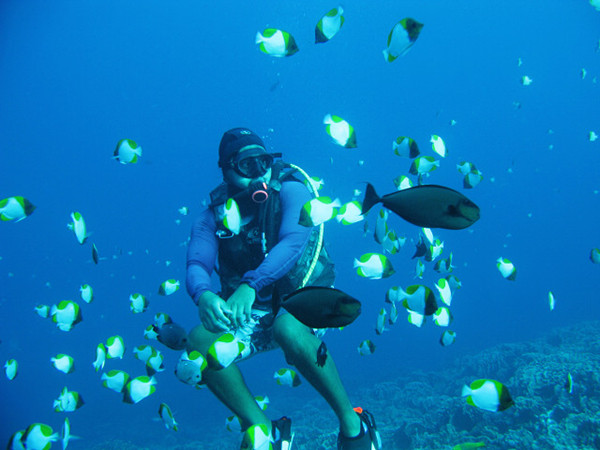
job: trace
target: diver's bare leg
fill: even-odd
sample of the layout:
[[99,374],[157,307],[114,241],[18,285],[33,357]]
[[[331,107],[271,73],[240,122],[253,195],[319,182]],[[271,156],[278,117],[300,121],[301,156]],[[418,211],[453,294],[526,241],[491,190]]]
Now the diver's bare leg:
[[[271,422],[260,408],[248,388],[239,369],[233,364],[224,369],[218,370],[206,369],[203,373],[203,380],[216,397],[235,414],[237,415],[241,422],[244,430],[250,425],[259,424],[266,424],[269,430],[271,429]],[[209,347],[219,335],[209,332],[201,324],[193,329],[189,334],[188,341],[188,351],[195,350],[206,356]]]
[[360,419],[354,410],[340,379],[338,371],[330,354],[326,359],[325,364],[321,367],[316,364],[316,355],[321,342],[309,329],[290,314],[279,315],[274,324],[274,333],[275,339],[283,350],[287,361],[297,367],[299,371],[324,398],[332,408],[339,420],[342,434],[349,437],[356,436],[360,431]]

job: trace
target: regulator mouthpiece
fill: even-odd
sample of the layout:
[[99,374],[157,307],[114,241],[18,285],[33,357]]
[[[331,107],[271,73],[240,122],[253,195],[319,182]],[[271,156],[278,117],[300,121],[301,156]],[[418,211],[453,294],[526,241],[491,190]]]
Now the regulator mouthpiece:
[[269,196],[266,183],[262,182],[258,183],[252,187],[252,191],[251,198],[255,203],[263,203],[267,200]]

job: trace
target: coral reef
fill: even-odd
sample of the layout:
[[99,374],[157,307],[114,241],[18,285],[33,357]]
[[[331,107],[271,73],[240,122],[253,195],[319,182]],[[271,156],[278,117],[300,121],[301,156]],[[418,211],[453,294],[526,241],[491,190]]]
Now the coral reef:
[[[392,382],[380,383],[356,393],[354,397],[374,414],[386,449],[450,449],[459,443],[484,441],[488,449],[600,449],[600,322],[591,322],[556,330],[532,342],[499,345],[476,354],[458,358],[451,365],[436,373],[413,373],[402,376]],[[491,378],[499,380],[508,387],[516,403],[506,411],[494,413],[482,410],[467,404],[460,396],[462,386],[478,378]],[[335,448],[335,440],[321,434],[323,429],[335,429],[336,423],[325,422],[319,412],[326,406],[316,401],[302,408],[303,415],[294,415],[295,423],[304,423],[296,446],[300,450],[315,449],[313,442],[327,442],[321,448]],[[574,380],[571,394],[566,385],[569,372]]]

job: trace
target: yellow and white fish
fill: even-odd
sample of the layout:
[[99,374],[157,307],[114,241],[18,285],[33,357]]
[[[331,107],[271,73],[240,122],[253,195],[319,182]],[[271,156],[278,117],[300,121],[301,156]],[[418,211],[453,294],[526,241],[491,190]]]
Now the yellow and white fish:
[[93,301],[93,288],[88,284],[84,284],[80,286],[80,295],[82,300],[89,304]]
[[101,375],[102,385],[106,388],[110,389],[118,393],[122,393],[130,378],[129,374],[123,371],[119,370],[110,370],[110,371]]
[[176,292],[180,287],[180,281],[178,280],[173,279],[169,279],[160,284],[158,291],[159,295],[166,296],[170,295]]
[[53,321],[60,330],[65,331],[70,331],[74,325],[82,321],[82,314],[79,306],[76,302],[68,300],[63,300],[57,305],[52,305],[50,312]]
[[434,286],[437,290],[439,299],[444,303],[449,306],[451,305],[453,292],[450,287],[450,284],[447,279],[441,278],[436,282]]
[[281,368],[275,372],[274,377],[278,385],[293,387],[298,387],[301,383],[301,379],[294,370],[287,368]]
[[404,18],[395,25],[389,34],[387,41],[387,48],[383,52],[384,57],[387,62],[391,62],[400,56],[402,56],[407,52],[417,39],[423,27],[423,24],[411,18]]
[[[95,243],[92,243],[92,259],[96,265],[98,263],[100,259],[97,247],[96,247]],[[103,259],[105,259],[104,257]]]
[[434,268],[435,271],[442,274],[444,273],[448,273],[452,272],[454,266],[452,264],[452,260],[453,256],[452,252],[451,252],[448,257],[449,258],[439,260],[435,263]]
[[435,239],[428,247],[425,256],[425,260],[429,262],[435,261],[442,253],[444,248],[444,243],[439,239]]
[[411,324],[415,326],[420,327],[422,326],[425,320],[425,316],[424,315],[414,311],[408,310],[408,312],[407,321]]
[[464,175],[463,184],[463,188],[473,188],[479,184],[483,178],[482,172],[477,169],[473,163],[464,161],[456,165],[457,169],[460,173]]
[[134,293],[129,296],[130,304],[130,308],[131,312],[135,314],[142,313],[146,311],[149,305],[149,303],[146,297],[139,293]]
[[386,278],[395,273],[392,265],[388,258],[384,255],[379,253],[367,253],[362,255],[359,259],[354,258],[354,266],[357,270],[357,274],[360,276],[371,279],[377,279]]
[[521,78],[521,84],[524,86],[528,86],[532,84],[533,83],[533,79],[526,75]]
[[164,313],[156,313],[154,317],[154,325],[160,329],[162,326],[168,323],[172,323],[173,322],[171,318],[168,314]]
[[161,403],[159,406],[158,413],[163,422],[163,423],[168,430],[178,431],[178,425],[169,406],[165,403]]
[[393,180],[394,184],[398,190],[403,190],[414,186],[414,184],[412,180],[408,177],[404,175],[398,177]]
[[207,368],[207,362],[203,355],[195,350],[190,352],[184,351],[180,357],[176,368],[175,373],[178,379],[186,384],[198,386],[202,379],[202,372]]
[[321,190],[325,184],[324,180],[319,177],[313,176],[309,178],[311,179],[306,179],[304,180],[304,184],[313,189],[317,191]]
[[400,136],[393,141],[392,147],[395,155],[402,157],[413,158],[419,156],[420,152],[417,144],[415,140],[409,137],[404,136]]
[[514,281],[516,278],[517,272],[516,268],[512,262],[506,258],[500,257],[497,260],[497,267],[503,277],[508,280]]
[[189,208],[185,206],[178,208],[178,212],[182,215],[187,216],[189,212]]
[[142,155],[142,147],[138,146],[136,142],[130,139],[121,139],[118,143],[114,152],[114,158],[122,164],[137,163],[139,159]]
[[73,357],[65,354],[59,353],[55,357],[51,357],[51,361],[55,368],[60,371],[66,374],[72,373],[74,370],[74,361]]
[[449,284],[451,290],[454,292],[462,287],[462,283],[456,276],[452,275],[449,275],[445,277]]
[[163,363],[164,357],[161,352],[153,348],[151,354],[146,361],[146,371],[149,376],[153,375],[157,372],[161,372],[165,370],[165,367]]
[[147,376],[140,376],[130,380],[126,385],[123,394],[123,402],[136,404],[156,391],[155,384],[156,386],[156,378]]
[[118,358],[122,359],[125,352],[125,346],[122,336],[116,335],[108,338],[105,345],[106,349],[106,355],[108,359]]
[[453,318],[450,311],[447,307],[443,306],[444,307],[439,307],[436,311],[432,316],[432,318],[435,324],[441,327],[448,327],[451,322]]
[[241,423],[236,415],[231,415],[226,418],[226,427],[227,431],[236,432],[241,432],[242,430]]
[[426,227],[422,227],[421,230],[421,232],[428,244],[432,244],[435,242],[435,238],[431,229]]
[[474,164],[470,162],[466,161],[463,161],[456,165],[457,169],[462,175],[466,175],[474,169],[476,168]]
[[407,237],[400,237],[402,238],[397,237],[396,232],[391,229],[385,236],[383,240],[382,244],[384,251],[390,254],[396,254],[403,246],[406,241]]
[[269,397],[267,396],[255,396],[254,398],[257,403],[261,409],[261,410],[265,411],[267,408],[270,402]]
[[299,49],[292,35],[285,31],[272,28],[267,28],[262,33],[257,31],[255,38],[255,43],[259,45],[259,49],[265,54],[276,57],[287,57],[297,53]]
[[555,308],[555,299],[554,295],[552,291],[549,291],[548,294],[549,307],[550,311],[553,311]]
[[483,176],[482,172],[477,169],[475,169],[465,175],[463,181],[463,187],[467,189],[470,189],[475,187],[483,180]]
[[337,216],[338,212],[338,208],[342,206],[342,205],[339,199],[332,200],[330,197],[322,196],[313,199],[305,203],[300,211],[299,224],[306,227],[310,227],[317,226]]
[[32,214],[36,207],[28,200],[21,196],[13,196],[0,200],[0,221],[10,221],[19,222]]
[[139,345],[141,346],[136,346],[133,351],[135,358],[141,361],[145,364],[152,355],[155,349],[152,346],[148,345]]
[[414,175],[421,175],[429,173],[436,169],[440,166],[440,162],[434,158],[430,156],[420,156],[413,161],[410,167],[409,172]]
[[416,265],[415,268],[415,278],[417,278],[422,279],[424,274],[425,268],[425,266],[422,260],[421,259],[417,259]]
[[26,450],[47,450],[51,448],[52,442],[56,442],[59,438],[58,433],[55,433],[51,427],[42,423],[33,423],[27,427],[21,439],[21,442]]
[[16,376],[18,372],[18,364],[17,360],[13,359],[9,359],[4,363],[5,374],[8,379],[12,381]]
[[596,248],[592,248],[590,252],[590,259],[592,263],[596,264],[600,264],[600,249]]
[[61,431],[60,438],[62,445],[62,450],[66,450],[68,446],[70,440],[81,439],[77,436],[75,436],[71,434],[71,429],[70,422],[68,417],[65,417],[65,419],[63,423],[63,426]]
[[101,343],[97,345],[96,352],[96,360],[92,363],[94,368],[96,372],[103,369],[106,359],[106,348],[103,343]]
[[157,340],[158,336],[158,327],[155,327],[157,326],[151,324],[146,327],[144,331],[144,337],[149,340]]
[[571,394],[573,393],[573,379],[571,373],[568,373],[567,376],[567,380],[565,384],[565,387],[568,393]]
[[438,308],[435,296],[432,291],[428,287],[421,285],[410,285],[404,291],[401,287],[395,286],[388,290],[387,297],[392,301],[401,302],[404,307],[409,310],[424,315],[432,315]]
[[340,6],[334,8],[329,11],[320,19],[315,28],[315,43],[325,43],[334,37],[340,30],[344,23],[343,8]]
[[[589,0],[590,5],[596,9],[598,11],[600,11],[600,0]],[[599,47],[600,45],[600,40],[599,42]]]
[[346,203],[340,207],[336,216],[336,220],[344,225],[348,225],[356,223],[364,220],[364,216],[362,214],[362,209],[361,205],[359,201],[354,200],[350,202]]
[[230,332],[227,332],[215,340],[209,348],[206,356],[208,365],[212,369],[222,369],[227,367],[237,359],[242,353],[246,349],[246,345],[241,341],[235,337],[234,333]]
[[252,425],[244,432],[242,442],[241,448],[244,449],[271,450],[273,447],[271,440],[270,434],[266,424],[262,423],[258,424]]
[[323,118],[323,123],[326,124],[326,131],[336,144],[346,148],[356,148],[357,146],[356,134],[353,126],[348,123],[347,121],[336,115],[328,114]]
[[50,306],[41,304],[37,305],[34,309],[37,314],[41,317],[44,318],[48,318],[48,317],[50,313]]
[[462,391],[462,396],[467,398],[467,403],[482,409],[493,412],[502,411],[515,404],[514,403],[507,388],[501,383],[495,380],[485,379],[480,379],[472,382],[470,386],[464,385]]
[[79,243],[79,244],[83,244],[86,240],[88,236],[86,228],[86,224],[84,219],[82,215],[78,212],[72,212],[71,215],[72,222],[68,223],[67,226],[75,235]]
[[362,356],[364,356],[369,355],[374,353],[376,347],[372,342],[371,340],[365,340],[361,342],[361,343],[358,347],[358,353]]
[[390,306],[390,310],[388,322],[390,325],[394,325],[396,322],[398,318],[399,314],[398,309],[396,305],[396,302],[391,302]]
[[442,334],[440,338],[440,344],[443,346],[448,346],[454,343],[454,342],[456,338],[456,332],[449,330],[445,330]]
[[72,412],[84,405],[84,401],[78,392],[68,390],[65,386],[57,399],[53,403],[53,407],[55,412]]
[[389,215],[389,211],[384,208],[380,209],[376,219],[376,223],[374,233],[374,238],[377,243],[382,244],[389,231],[388,225],[387,223]]
[[235,235],[239,234],[241,229],[242,221],[241,215],[238,203],[232,198],[229,198],[222,206],[222,221],[223,225]]
[[25,450],[24,444],[21,440],[24,434],[25,434],[25,430],[18,430],[12,434],[8,442],[7,446],[7,450]]
[[437,135],[432,135],[430,139],[430,141],[432,145],[432,150],[436,153],[442,157],[446,157],[448,153],[444,140],[439,136]]
[[377,335],[381,335],[385,330],[385,326],[387,317],[387,313],[385,309],[381,308],[378,314],[376,324],[375,330]]

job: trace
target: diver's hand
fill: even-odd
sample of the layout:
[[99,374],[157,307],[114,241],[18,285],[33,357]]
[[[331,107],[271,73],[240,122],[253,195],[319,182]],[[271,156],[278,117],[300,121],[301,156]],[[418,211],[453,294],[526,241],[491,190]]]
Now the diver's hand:
[[199,297],[198,308],[199,316],[205,328],[209,331],[215,333],[229,330],[231,326],[231,320],[226,316],[231,314],[231,311],[226,302],[222,298],[210,291],[206,291]]
[[234,327],[240,327],[251,321],[251,312],[252,306],[256,298],[256,293],[253,288],[246,284],[241,284],[227,300],[227,305],[231,311],[231,317]]

